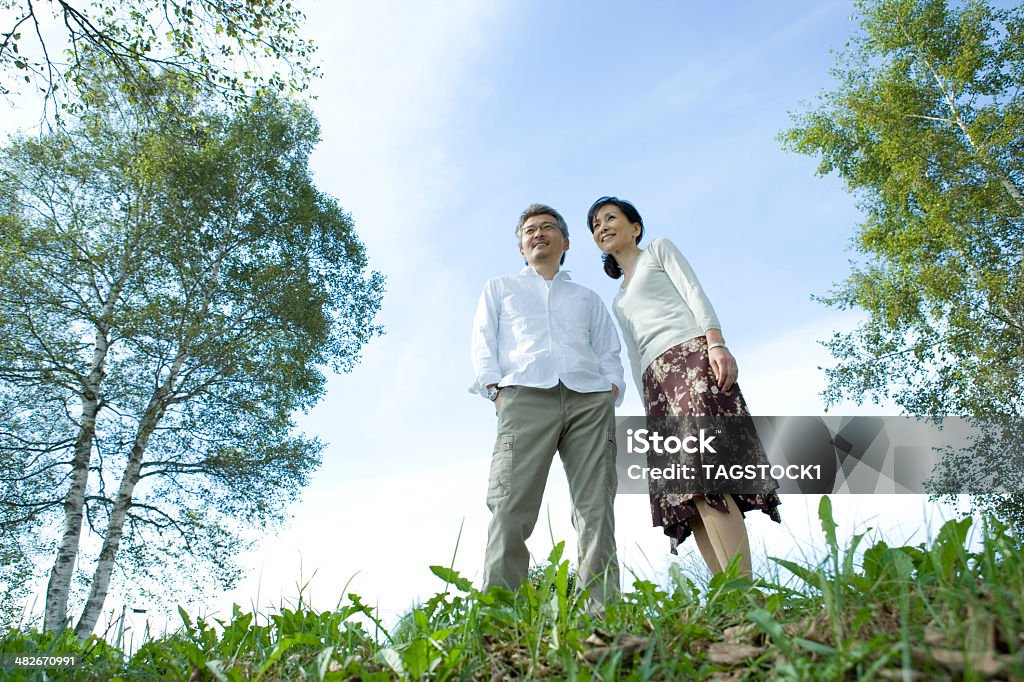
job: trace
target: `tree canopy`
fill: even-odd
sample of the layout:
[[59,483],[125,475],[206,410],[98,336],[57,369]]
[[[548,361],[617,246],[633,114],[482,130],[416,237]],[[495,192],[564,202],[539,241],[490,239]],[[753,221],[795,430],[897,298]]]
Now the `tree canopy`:
[[[836,173],[856,196],[864,218],[853,239],[852,274],[821,299],[831,307],[861,309],[867,320],[851,333],[836,333],[827,345],[839,363],[828,371],[827,401],[888,397],[914,415],[960,415],[1001,421],[1005,428],[1021,423],[1024,389],[1024,85],[1024,8],[998,7],[976,0],[952,6],[943,0],[857,0],[860,29],[839,58],[833,73],[837,84],[808,110],[794,116],[794,127],[781,135],[786,148],[820,158],[819,173]],[[1020,521],[1023,496],[1010,504]],[[983,468],[1000,462],[983,458],[976,462]],[[1013,476],[1020,491],[1022,465]]]
[[100,1],[89,3],[61,0],[0,0],[0,95],[21,91],[25,87],[74,110],[80,108],[75,81],[87,73],[88,60],[99,54],[124,80],[133,79],[140,66],[168,71],[215,88],[237,100],[249,86],[277,91],[304,89],[318,70],[311,61],[315,46],[298,32],[305,15],[289,0],[229,2],[222,0],[144,0]]
[[[381,276],[370,271],[350,217],[313,183],[307,159],[318,138],[318,125],[306,106],[269,95],[256,96],[240,108],[223,108],[174,72],[135,74],[147,92],[135,100],[100,63],[90,65],[90,107],[73,126],[34,139],[16,138],[0,154],[1,219],[8,228],[0,234],[0,403],[0,455],[14,464],[0,473],[0,529],[50,531],[54,561],[47,592],[46,628],[59,631],[68,623],[75,569],[86,587],[77,634],[91,633],[117,566],[137,581],[148,573],[157,582],[196,574],[196,563],[224,586],[238,577],[233,558],[251,532],[279,520],[319,462],[320,443],[295,431],[294,412],[310,408],[324,393],[326,368],[347,371],[357,362],[361,347],[381,330],[372,323],[384,290]],[[99,538],[98,555],[90,556],[82,537],[83,523]]]

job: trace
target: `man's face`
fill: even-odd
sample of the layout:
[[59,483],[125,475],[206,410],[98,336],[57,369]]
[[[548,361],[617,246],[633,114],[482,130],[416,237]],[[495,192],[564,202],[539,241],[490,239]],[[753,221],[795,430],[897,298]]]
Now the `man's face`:
[[521,254],[532,267],[542,263],[558,262],[569,247],[569,240],[563,236],[555,217],[545,214],[540,214],[527,219],[521,229],[520,250]]

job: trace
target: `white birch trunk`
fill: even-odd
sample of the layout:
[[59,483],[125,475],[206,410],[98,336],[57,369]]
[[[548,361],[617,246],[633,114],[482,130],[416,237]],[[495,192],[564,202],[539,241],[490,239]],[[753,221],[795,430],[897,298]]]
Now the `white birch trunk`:
[[128,460],[110,518],[92,581],[89,596],[74,632],[80,640],[84,640],[93,632],[106,599],[115,559],[123,533],[126,514],[131,507],[134,489],[140,479],[140,472],[146,446],[164,411],[165,384],[152,398],[140,423]]
[[[189,354],[187,339],[179,349],[164,383],[157,388],[141,418],[106,532],[87,601],[75,630],[76,636],[83,641],[92,633],[103,607],[108,591],[116,556],[124,530],[124,522],[132,503],[132,495],[140,477],[141,467],[148,441],[160,421],[173,394],[182,367]],[[215,261],[205,290],[199,319],[205,319],[226,252],[223,252]]]
[[85,496],[100,399],[99,390],[103,375],[102,365],[106,355],[106,338],[98,333],[93,365],[84,393],[80,431],[76,441],[71,476],[71,484],[64,502],[65,523],[62,537],[48,583],[44,615],[44,630],[53,633],[62,632],[68,625],[67,608],[70,586],[79,549],[84,515]]
[[107,528],[101,550],[91,584],[90,593],[78,623],[75,628],[75,635],[83,641],[93,632],[107,596],[116,556],[124,530],[124,523],[128,512],[131,507],[134,490],[140,478],[141,468],[149,439],[163,416],[183,365],[187,357],[187,351],[181,350],[173,362],[166,380],[154,393],[140,421]]
[[[101,385],[105,375],[104,368],[109,349],[108,329],[101,325],[97,328],[92,364],[83,391],[81,424],[75,446],[70,485],[64,504],[65,519],[63,533],[48,583],[44,613],[44,631],[58,633],[67,627],[69,621],[67,610],[71,582],[79,550],[84,516],[85,495],[88,483],[89,467],[95,435],[97,419],[101,405]],[[109,319],[120,297],[127,274],[128,259],[130,254],[126,254],[120,264],[118,276],[106,300],[102,302],[101,319]]]

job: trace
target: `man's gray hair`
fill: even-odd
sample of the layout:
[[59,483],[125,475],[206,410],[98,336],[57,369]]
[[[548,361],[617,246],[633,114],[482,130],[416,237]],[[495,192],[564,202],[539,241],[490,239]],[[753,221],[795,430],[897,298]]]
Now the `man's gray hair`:
[[558,211],[551,207],[543,204],[535,203],[525,209],[521,215],[515,231],[518,240],[521,241],[521,233],[524,223],[531,218],[540,215],[549,215],[555,218],[561,231],[563,237],[569,239],[569,233],[566,221]]

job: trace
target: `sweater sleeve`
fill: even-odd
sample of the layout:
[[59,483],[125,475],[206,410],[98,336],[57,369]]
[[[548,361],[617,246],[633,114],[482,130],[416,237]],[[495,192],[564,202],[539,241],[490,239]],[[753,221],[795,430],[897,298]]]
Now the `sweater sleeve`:
[[667,239],[662,238],[653,241],[649,248],[653,249],[652,253],[682,298],[693,312],[697,325],[704,329],[721,329],[721,324],[709,299],[703,289],[693,269],[687,260],[673,243]]
[[642,374],[641,359],[637,343],[633,335],[629,329],[621,324],[623,337],[636,389],[638,392],[642,404],[644,404],[644,393],[642,383]]

